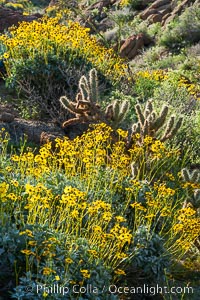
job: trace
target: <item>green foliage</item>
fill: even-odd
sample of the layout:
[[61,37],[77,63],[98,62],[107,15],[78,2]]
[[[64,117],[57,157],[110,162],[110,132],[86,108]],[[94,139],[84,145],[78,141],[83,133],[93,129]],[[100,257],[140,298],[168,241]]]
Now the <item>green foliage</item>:
[[135,84],[133,88],[138,98],[138,100],[140,100],[144,102],[147,99],[151,98],[153,95],[155,88],[161,84],[157,81],[153,79],[146,78],[141,76],[142,77],[138,77]]
[[176,136],[172,139],[172,143],[178,145],[176,146],[180,147],[182,153],[182,157],[187,160],[188,164],[197,164],[197,166],[200,162],[200,143],[199,139],[200,131],[199,120],[200,112],[198,111],[189,115],[185,115],[183,119],[183,124]]
[[189,44],[194,43],[199,41],[200,37],[200,8],[198,4],[194,5],[187,8],[185,10],[182,14],[173,21],[172,22],[168,24],[161,37],[159,42],[160,44],[165,46],[175,51],[175,52],[179,52],[181,48],[182,48]]
[[48,6],[50,2],[49,0],[30,0],[33,5],[33,6],[38,7],[44,8]]
[[121,0],[120,4],[123,8],[123,6],[127,6],[131,8],[132,9],[137,9],[135,10],[140,9],[142,9],[140,8],[144,6],[144,5],[142,0]]
[[[25,258],[20,252],[21,247],[25,247],[26,243],[24,236],[19,236],[19,231],[15,224],[9,225],[9,216],[4,215],[4,222],[0,221],[0,283],[1,281],[0,288],[2,295],[6,298],[9,287],[14,287],[16,283],[16,279],[18,275],[25,265]],[[16,274],[14,270],[17,267]],[[2,285],[3,282],[3,287]]]
[[152,48],[152,54],[150,50],[149,52],[145,57],[145,61],[153,68],[161,69],[165,69],[170,68],[174,70],[174,69],[178,69],[184,64],[186,60],[186,56],[182,53],[177,55],[173,54],[170,53],[165,55],[162,58],[162,52],[166,52],[165,51],[161,46],[160,51],[160,53],[158,50],[157,54],[155,50],[155,53]]
[[199,139],[200,131],[199,121],[200,119],[200,105],[198,100],[196,100],[188,94],[187,90],[183,87],[178,86],[175,81],[167,81],[162,83],[161,86],[154,91],[153,102],[154,100],[154,106],[157,112],[161,106],[165,104],[169,106],[169,113],[172,114],[183,117],[183,121],[181,127],[171,141],[170,144],[177,145],[181,150],[183,159],[186,159],[189,164],[193,163],[195,164],[200,162],[200,151],[199,153],[200,145]]
[[[72,292],[74,281],[79,285],[95,284],[102,292],[104,285],[114,284],[132,268],[134,272],[134,283],[143,278],[143,282],[148,278],[153,282],[163,282],[164,271],[173,261],[185,255],[198,235],[198,220],[193,209],[187,208],[182,212],[183,200],[185,196],[185,190],[178,178],[181,163],[177,149],[169,148],[163,143],[148,136],[142,145],[138,143],[138,136],[134,137],[134,142],[131,148],[127,149],[126,137],[128,133],[118,128],[118,140],[112,140],[112,129],[105,124],[93,125],[93,130],[89,130],[84,135],[73,140],[65,139],[56,139],[55,144],[48,143],[39,148],[36,154],[29,149],[19,151],[19,155],[9,155],[6,150],[8,139],[2,130],[2,147],[0,159],[1,164],[0,191],[1,221],[4,237],[6,230],[15,237],[9,239],[15,244],[15,255],[12,261],[16,260],[15,268],[9,264],[9,269],[16,274],[16,288],[13,292],[14,282],[10,290],[14,298],[21,299],[29,298],[35,300],[46,296],[45,292],[36,296],[36,284],[50,286],[58,283],[62,286],[68,286]],[[87,292],[83,295],[77,295],[69,294],[69,299],[97,299],[95,294]],[[106,294],[99,294],[99,299],[118,299],[119,295],[111,295],[107,289]],[[7,263],[7,250],[10,246],[1,241],[1,247],[4,251],[3,262]],[[135,179],[131,170],[132,165],[138,167],[139,174]],[[27,285],[31,285],[31,291],[25,295]],[[152,111],[151,103],[147,103],[148,112]],[[144,115],[137,110],[140,119],[144,119]],[[96,77],[94,69],[89,78]],[[178,230],[181,225],[183,229],[183,234]],[[90,81],[85,77],[85,86]],[[49,295],[50,299],[55,299],[53,295]],[[193,223],[197,226],[194,232]],[[10,277],[13,283],[14,275]],[[15,230],[12,234],[12,225]],[[15,239],[19,240],[16,244]]]
[[141,0],[130,0],[130,5],[132,9],[136,9],[136,10],[141,8],[141,7],[143,3],[143,1]]
[[176,78],[173,79],[171,75],[169,79],[170,80],[168,80],[161,82],[159,87],[157,87],[154,91],[153,98],[155,107],[159,108],[161,103],[166,103],[174,109],[178,108],[177,113],[182,113],[186,112],[190,113],[193,108],[191,97],[188,92],[184,87],[179,86]]
[[141,20],[141,18],[140,17],[136,15],[135,17],[130,23],[131,28],[133,28],[134,32],[132,30],[132,34],[135,33],[133,34],[138,34],[143,33],[148,35],[148,22]]
[[60,113],[60,109],[58,104],[58,100],[61,95],[67,91],[68,91],[69,95],[74,95],[77,88],[78,78],[82,72],[86,71],[90,68],[91,64],[84,61],[81,57],[74,59],[72,64],[69,60],[69,53],[66,54],[65,60],[61,59],[55,55],[48,55],[48,63],[46,64],[43,57],[37,54],[34,58],[28,58],[25,60],[21,59],[16,61],[12,71],[12,76],[6,79],[6,83],[8,87],[12,88],[16,87],[21,94],[21,98],[24,99],[24,106],[28,105],[35,107],[35,111],[37,109],[38,118],[50,115],[54,120],[54,118],[61,122],[63,117]]
[[137,270],[139,277],[145,278],[146,281],[152,285],[163,281],[165,277],[165,269],[168,269],[170,266],[170,255],[166,251],[164,244],[164,240],[158,235],[154,232],[150,233],[145,226],[140,226],[135,233],[133,247],[133,251],[135,254],[130,266],[130,274],[132,272],[132,280],[134,283],[134,270]]
[[151,37],[155,39],[156,42],[162,33],[162,27],[160,22],[156,22],[158,23],[148,24],[147,30],[147,34]]
[[[47,115],[61,123],[65,117],[60,115],[60,109],[58,100],[61,95],[66,94],[73,98],[75,94],[79,79],[83,74],[93,67],[96,66],[103,81],[112,84],[120,79],[125,73],[126,66],[120,58],[115,55],[113,50],[110,49],[109,56],[107,54],[107,49],[97,43],[95,37],[91,38],[88,33],[89,29],[83,27],[78,23],[69,20],[67,25],[62,25],[58,17],[54,18],[43,17],[41,21],[27,22],[20,23],[20,31],[16,28],[12,28],[9,35],[4,35],[0,37],[1,42],[5,47],[5,52],[3,56],[7,73],[5,77],[7,85],[17,89],[25,97],[31,102],[36,104],[39,109],[38,113],[40,117]],[[107,64],[109,61],[109,68]],[[96,58],[97,54],[98,60]]]
[[[26,236],[26,243],[32,242],[31,251],[35,250],[36,243],[41,245],[40,249],[36,254],[42,258],[39,263],[36,258],[32,257],[31,269],[28,271],[25,270],[25,262],[18,275],[18,284],[12,293],[12,299],[30,299],[35,300],[40,299],[44,299],[45,295],[50,299],[63,299],[63,295],[67,299],[88,299],[93,300],[97,299],[102,299],[114,300],[119,298],[114,295],[112,296],[102,292],[108,290],[108,287],[111,283],[111,273],[103,266],[103,262],[96,257],[90,254],[90,247],[86,239],[79,239],[75,242],[72,243],[70,240],[66,240],[66,236],[50,229],[48,227],[34,226],[29,228],[32,236]],[[54,256],[49,259],[45,259],[45,252],[51,244],[51,251],[54,251]],[[51,292],[50,287],[56,286],[57,285],[61,288],[57,293]],[[87,270],[86,274],[84,279],[84,271],[81,276],[81,270]],[[38,274],[38,268],[40,265],[40,270]],[[27,293],[27,287],[31,287],[30,288]],[[35,247],[33,240],[33,235],[34,237]],[[86,276],[89,272],[90,276]]]
[[23,12],[30,11],[30,10],[32,7],[32,2],[29,0],[21,0],[17,1],[13,0],[12,1],[6,0],[2,0],[4,1],[0,1],[0,5],[2,5],[7,8],[18,11]]

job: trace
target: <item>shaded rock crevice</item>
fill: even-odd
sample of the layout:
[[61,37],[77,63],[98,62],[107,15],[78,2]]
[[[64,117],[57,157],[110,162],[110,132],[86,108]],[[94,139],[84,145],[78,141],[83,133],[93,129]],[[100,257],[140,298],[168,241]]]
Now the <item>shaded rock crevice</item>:
[[24,16],[22,12],[11,10],[13,9],[6,8],[0,5],[0,33],[2,33],[6,30],[13,25],[17,26],[20,22],[25,21],[30,22],[37,19],[42,17],[42,15],[38,13],[26,16]]

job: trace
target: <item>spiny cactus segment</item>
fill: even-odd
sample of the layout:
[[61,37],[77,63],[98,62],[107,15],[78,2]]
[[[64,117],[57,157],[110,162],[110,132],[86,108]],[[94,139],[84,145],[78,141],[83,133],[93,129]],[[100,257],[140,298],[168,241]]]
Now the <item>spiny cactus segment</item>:
[[191,196],[191,192],[190,194],[189,192],[183,206],[187,208],[188,204],[193,206],[196,209],[200,209],[200,189],[197,187],[200,185],[200,174],[199,170],[196,169],[191,172],[188,169],[184,168],[183,170],[182,168],[181,174],[184,182],[187,183],[192,184],[190,185],[194,187],[196,186],[197,188],[194,189]]
[[129,102],[126,100],[121,103],[116,100],[112,103],[108,105],[104,112],[98,103],[99,95],[97,72],[95,68],[89,71],[89,80],[86,76],[82,76],[79,82],[79,92],[76,97],[75,101],[71,101],[65,96],[60,97],[60,102],[63,107],[71,113],[75,115],[75,118],[69,119],[63,123],[63,127],[78,123],[97,122],[103,122],[115,128],[120,124],[124,118],[129,108]]
[[119,124],[123,121],[129,109],[129,102],[126,100],[125,100],[121,103],[117,100],[115,100],[112,104],[108,105],[106,109],[105,114],[106,119],[110,120],[111,125],[115,130]]
[[98,94],[98,88],[97,73],[95,69],[92,69],[89,74],[89,80],[84,76],[82,76],[79,82],[79,88],[80,92],[76,95],[76,97],[75,101],[71,101],[65,96],[60,97],[60,102],[63,107],[70,112],[70,113],[75,114],[75,118],[70,119],[66,121],[63,123],[63,127],[69,126],[69,125],[77,123],[81,123],[94,121],[98,121],[98,118],[103,118],[102,113],[100,109],[100,107],[97,102]]
[[[143,113],[140,103],[135,106],[136,113],[138,118],[138,122],[132,125],[132,135],[134,135],[138,133],[140,136],[140,142],[142,143],[145,136],[158,137],[160,130],[166,122],[167,117],[168,113],[168,106],[164,105],[159,115],[157,116],[155,111],[154,110],[151,100],[149,100],[146,104],[145,108]],[[179,118],[175,125],[175,116],[171,116],[168,121],[166,125],[166,127],[164,133],[160,139],[161,142],[165,142],[164,141],[171,138],[176,134],[182,123],[182,118]]]
[[182,168],[181,174],[184,182],[197,183],[199,183],[200,179],[200,174],[199,170],[196,169],[191,172],[186,168],[184,168],[183,170]]

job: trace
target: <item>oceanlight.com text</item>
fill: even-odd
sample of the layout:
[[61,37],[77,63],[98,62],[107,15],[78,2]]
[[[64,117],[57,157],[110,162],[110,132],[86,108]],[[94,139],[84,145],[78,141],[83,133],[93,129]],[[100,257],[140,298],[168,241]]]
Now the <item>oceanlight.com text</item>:
[[158,284],[154,286],[150,286],[147,284],[140,286],[135,287],[131,286],[119,286],[112,284],[108,286],[104,285],[102,288],[96,287],[91,284],[88,284],[84,286],[76,284],[69,286],[63,286],[58,284],[48,285],[38,284],[34,286],[26,286],[26,293],[34,292],[32,293],[51,295],[60,295],[75,294],[73,295],[82,294],[94,294],[98,295],[103,294],[140,294],[149,295],[153,296],[157,294],[163,294],[161,295],[168,294],[193,294],[193,288],[187,286],[183,287],[177,286],[176,287],[160,286]]

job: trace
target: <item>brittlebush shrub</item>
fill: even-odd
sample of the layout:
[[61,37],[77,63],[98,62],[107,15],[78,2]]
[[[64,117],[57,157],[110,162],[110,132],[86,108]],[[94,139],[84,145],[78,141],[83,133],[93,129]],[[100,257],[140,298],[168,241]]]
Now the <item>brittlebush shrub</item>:
[[97,69],[101,77],[105,81],[113,83],[119,81],[121,77],[125,74],[126,67],[121,59],[115,56],[113,50],[105,48],[99,45],[94,37],[89,35],[89,29],[80,26],[80,24],[69,20],[66,25],[60,24],[58,18],[51,18],[45,17],[37,21],[29,22],[22,22],[18,28],[12,27],[7,35],[2,35],[0,38],[5,50],[3,57],[7,73],[6,82],[8,86],[16,88],[25,93],[29,101],[26,105],[30,105],[34,101],[39,106],[38,111],[42,109],[43,114],[45,111],[57,117],[59,116],[59,109],[58,100],[61,95],[66,94],[72,98],[74,97],[80,77],[87,72],[93,67]]
[[[200,99],[199,96],[200,86],[194,75],[192,81],[187,77],[185,76],[183,72],[169,71],[168,72],[161,69],[155,70],[148,70],[138,71],[135,75],[135,84],[132,89],[136,92],[138,99],[144,101],[149,98],[153,97],[157,98],[158,91],[160,91],[160,96],[162,100],[169,102],[173,100],[174,105],[176,106],[177,102],[181,102],[179,98],[184,94],[184,97],[187,98],[191,96],[198,100]],[[183,106],[188,104],[184,104],[187,100],[178,104]],[[197,61],[197,65],[200,63]],[[198,72],[199,67],[197,67]]]
[[[56,139],[54,148],[50,142],[43,146],[35,153],[29,149],[10,156],[6,152],[8,140],[7,136],[2,134],[0,164],[1,169],[0,186],[0,218],[1,228],[14,226],[19,237],[18,248],[15,257],[18,267],[15,271],[18,277],[15,298],[19,299],[23,296],[24,288],[28,283],[51,286],[57,281],[69,288],[75,284],[86,286],[94,280],[101,289],[104,284],[106,275],[110,283],[114,284],[121,278],[125,283],[127,271],[133,274],[132,279],[135,284],[142,277],[146,283],[150,276],[151,283],[159,284],[165,280],[165,269],[170,267],[174,261],[189,257],[189,252],[199,235],[200,225],[196,207],[183,207],[184,200],[200,187],[199,183],[183,182],[180,173],[183,163],[180,159],[180,151],[148,136],[144,139],[143,144],[138,143],[140,137],[136,134],[133,138],[132,147],[128,150],[125,145],[128,132],[117,129],[118,139],[113,139],[113,130],[103,123],[95,126],[80,137],[73,140],[65,139]],[[97,295],[91,294],[73,295],[71,299],[95,299]],[[112,299],[107,287],[103,294],[98,294],[99,299]],[[47,293],[38,296],[30,295],[34,300],[48,295],[48,291],[41,290]],[[24,254],[25,264],[20,263]],[[2,243],[1,248],[5,251],[6,246]],[[53,299],[59,299],[53,295],[49,295]],[[138,172],[133,172],[134,167]]]

